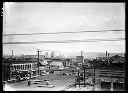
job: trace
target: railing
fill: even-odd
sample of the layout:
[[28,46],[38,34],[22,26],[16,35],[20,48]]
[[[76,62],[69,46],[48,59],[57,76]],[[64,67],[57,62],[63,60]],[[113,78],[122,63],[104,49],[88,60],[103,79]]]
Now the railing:
[[100,73],[101,78],[103,76],[105,76],[108,77],[106,76],[111,77],[125,77],[125,72],[123,71],[116,71],[106,70],[102,70]]

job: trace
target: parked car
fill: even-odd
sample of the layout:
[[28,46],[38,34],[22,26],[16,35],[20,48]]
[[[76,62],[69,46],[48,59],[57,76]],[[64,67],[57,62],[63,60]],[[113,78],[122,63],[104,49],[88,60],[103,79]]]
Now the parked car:
[[45,80],[42,81],[49,82],[49,80],[47,80],[45,79]]
[[17,82],[17,79],[12,79],[8,80],[9,83],[13,83]]
[[27,77],[23,77],[24,80],[27,80]]
[[30,79],[34,79],[35,77],[36,76],[31,76]]
[[41,84],[37,86],[39,87],[43,87],[52,88],[56,86],[54,85],[44,85]]
[[31,78],[29,77],[25,78],[28,80]]
[[32,80],[33,84],[38,84],[43,81],[41,80]]
[[44,76],[46,74],[41,74],[41,76]]
[[20,78],[20,81],[24,81],[24,78]]
[[34,77],[39,77],[39,75],[37,75]]

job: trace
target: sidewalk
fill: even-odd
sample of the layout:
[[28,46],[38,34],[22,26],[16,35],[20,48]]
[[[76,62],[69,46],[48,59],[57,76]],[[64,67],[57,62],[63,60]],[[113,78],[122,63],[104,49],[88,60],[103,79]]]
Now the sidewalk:
[[87,87],[82,86],[78,87],[80,86],[78,85],[75,87],[70,88],[63,90],[65,91],[102,91],[97,87],[95,85],[95,90],[94,90],[94,86],[85,86]]

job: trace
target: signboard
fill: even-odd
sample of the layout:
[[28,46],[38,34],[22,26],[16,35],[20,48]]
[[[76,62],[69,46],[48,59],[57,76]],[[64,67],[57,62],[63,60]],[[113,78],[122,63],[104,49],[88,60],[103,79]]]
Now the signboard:
[[106,82],[116,82],[120,83],[124,82],[124,79],[122,78],[107,78],[103,77],[102,76],[101,81]]

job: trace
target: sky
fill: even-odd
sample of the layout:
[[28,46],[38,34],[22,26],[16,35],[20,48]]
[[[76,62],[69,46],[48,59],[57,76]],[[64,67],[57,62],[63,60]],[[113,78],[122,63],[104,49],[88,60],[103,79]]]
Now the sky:
[[[37,35],[7,36],[3,36],[3,42],[23,42],[44,41],[50,41],[71,40],[77,40],[98,39],[120,38],[125,38],[125,6],[124,3],[64,3],[42,2],[37,2],[39,3],[31,2],[6,2],[4,7],[3,26],[3,35],[8,34],[17,34],[38,33],[42,33],[63,32],[68,32],[87,31],[108,30],[124,30],[123,32],[114,32],[108,31],[110,32],[90,33],[86,33],[54,34],[43,34]],[[115,53],[121,52],[125,52],[125,40],[120,41],[92,42],[63,43],[50,43],[28,44],[3,44],[3,54],[11,54],[12,49],[13,50],[15,54],[37,54],[37,49],[43,50],[54,51],[62,53],[73,52],[78,52],[82,50],[85,52],[101,52],[106,51]]]

